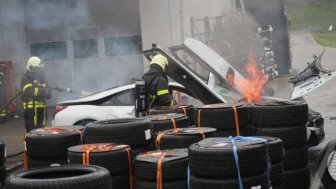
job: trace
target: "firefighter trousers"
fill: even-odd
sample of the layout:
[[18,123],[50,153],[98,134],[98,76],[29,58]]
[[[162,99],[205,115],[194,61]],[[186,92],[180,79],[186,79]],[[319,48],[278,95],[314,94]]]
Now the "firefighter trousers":
[[26,132],[29,132],[34,129],[40,128],[44,126],[45,126],[46,122],[46,109],[44,108],[26,108],[24,112],[25,126]]

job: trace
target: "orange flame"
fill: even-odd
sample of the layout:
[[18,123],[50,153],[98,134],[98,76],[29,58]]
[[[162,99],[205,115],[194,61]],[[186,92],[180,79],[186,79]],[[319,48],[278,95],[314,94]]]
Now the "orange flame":
[[246,67],[246,68],[248,75],[248,79],[243,79],[238,81],[237,85],[239,89],[243,94],[245,97],[247,102],[252,103],[259,103],[262,101],[261,96],[262,96],[263,88],[269,78],[266,75],[259,71],[257,67],[256,62],[253,56],[253,50],[249,50],[248,61]]

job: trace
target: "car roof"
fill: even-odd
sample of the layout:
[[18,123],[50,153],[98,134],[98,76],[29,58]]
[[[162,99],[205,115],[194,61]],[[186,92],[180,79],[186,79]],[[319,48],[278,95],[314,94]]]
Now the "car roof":
[[[136,88],[134,83],[132,84],[128,84],[111,88],[106,90],[91,94],[87,96],[76,99],[64,101],[58,102],[58,104],[65,104],[78,103],[95,101],[100,99],[104,98],[113,94],[115,94],[128,90]],[[183,86],[175,82],[169,82],[169,86],[173,86],[177,87],[184,88]]]

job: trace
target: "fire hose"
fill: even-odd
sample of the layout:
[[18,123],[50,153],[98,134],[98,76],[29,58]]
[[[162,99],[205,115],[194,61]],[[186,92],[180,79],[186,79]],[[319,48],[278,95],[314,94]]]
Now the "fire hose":
[[[64,92],[77,94],[82,95],[82,96],[91,94],[91,93],[84,91],[77,91],[73,90],[70,88],[63,88],[58,86],[42,84],[36,84],[35,82],[35,86],[39,87],[44,88],[52,89],[60,92]],[[1,107],[0,112],[1,112],[7,108],[15,99],[20,96],[23,92],[21,89],[13,98],[9,100],[7,104],[3,107]]]

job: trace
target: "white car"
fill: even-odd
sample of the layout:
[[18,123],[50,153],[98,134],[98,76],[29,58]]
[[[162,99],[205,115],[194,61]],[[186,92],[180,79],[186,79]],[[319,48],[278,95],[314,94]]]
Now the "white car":
[[[78,99],[65,101],[57,103],[54,113],[54,119],[52,124],[55,126],[82,125],[85,126],[87,123],[99,120],[103,120],[117,118],[122,118],[135,117],[135,84],[129,84],[127,85],[121,86],[113,88],[100,92],[89,95]],[[169,83],[169,87],[172,92],[174,97],[179,104],[201,104],[201,102],[193,98],[189,92],[181,85],[177,83]],[[188,100],[188,102],[184,101]]]

